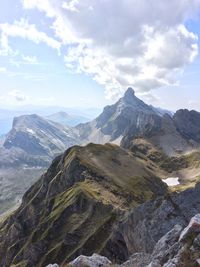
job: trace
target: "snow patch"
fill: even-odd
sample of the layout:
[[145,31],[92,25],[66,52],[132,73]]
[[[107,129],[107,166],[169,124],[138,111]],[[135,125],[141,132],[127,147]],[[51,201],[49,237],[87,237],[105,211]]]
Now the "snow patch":
[[179,177],[169,177],[171,178],[163,179],[161,180],[169,186],[175,186],[180,184],[179,179]]

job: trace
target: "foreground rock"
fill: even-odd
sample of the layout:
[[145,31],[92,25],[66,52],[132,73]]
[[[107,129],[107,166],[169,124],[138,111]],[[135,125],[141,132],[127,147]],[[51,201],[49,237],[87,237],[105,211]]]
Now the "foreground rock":
[[70,263],[67,265],[70,267],[81,267],[85,266],[90,267],[106,267],[111,265],[111,261],[109,260],[105,257],[101,256],[97,254],[93,254],[91,257],[81,256],[80,256]]

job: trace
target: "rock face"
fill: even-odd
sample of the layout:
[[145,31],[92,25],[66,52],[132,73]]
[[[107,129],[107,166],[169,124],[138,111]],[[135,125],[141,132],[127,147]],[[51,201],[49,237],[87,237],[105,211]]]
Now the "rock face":
[[[111,242],[117,246],[119,238],[120,236],[121,243],[124,243],[124,247],[127,247],[129,257],[135,253],[140,252],[152,254],[157,242],[167,233],[177,225],[185,227],[189,224],[189,229],[195,234],[195,228],[197,225],[197,233],[199,230],[199,225],[197,222],[199,219],[199,215],[191,220],[190,225],[189,223],[191,218],[200,212],[200,200],[199,196],[200,192],[200,183],[194,189],[190,189],[180,193],[174,193],[165,197],[153,201],[147,202],[135,209],[128,215],[126,220],[120,224],[115,234],[111,237]],[[175,238],[178,243],[181,227],[176,228],[178,237],[172,232],[168,235]],[[113,253],[111,249],[110,254],[104,254],[110,258]],[[186,229],[182,234],[186,232],[188,232]],[[162,241],[159,244],[161,247]],[[109,247],[115,247],[113,245]],[[158,252],[154,253],[158,255]]]
[[200,255],[200,248],[199,244],[200,236],[200,214],[196,214],[191,220],[188,226],[181,232],[182,228],[180,225],[176,225],[172,230],[159,240],[155,247],[151,257],[151,262],[148,267],[152,266],[156,266],[155,263],[161,266],[168,267],[181,266],[190,267],[199,266],[198,262]]
[[[101,253],[110,250],[109,240],[119,220],[123,218],[128,209],[135,207],[147,200],[166,194],[167,190],[166,186],[144,163],[141,159],[134,157],[128,152],[115,145],[97,145],[91,144],[85,147],[73,147],[54,160],[51,166],[38,182],[29,189],[24,196],[20,208],[0,225],[0,266],[6,267],[15,265],[27,267],[32,266],[36,267],[43,266],[53,263],[63,264],[72,260],[80,255],[90,255],[93,253]],[[117,243],[118,247],[122,248],[121,253],[125,259],[128,251],[126,247],[120,247],[120,243]],[[114,256],[118,254],[116,249]],[[113,247],[117,247],[113,242]]]
[[198,214],[194,216],[191,220],[189,224],[184,230],[181,234],[179,240],[180,242],[184,242],[185,240],[190,239],[191,236],[195,235],[200,233],[200,214]]
[[25,115],[14,119],[12,129],[7,135],[0,152],[1,158],[1,165],[5,166],[9,165],[16,166],[20,164],[20,163],[35,166],[46,165],[57,155],[62,152],[67,148],[73,145],[79,143],[78,138],[74,131],[68,127],[65,127],[57,123],[51,122],[37,115]]

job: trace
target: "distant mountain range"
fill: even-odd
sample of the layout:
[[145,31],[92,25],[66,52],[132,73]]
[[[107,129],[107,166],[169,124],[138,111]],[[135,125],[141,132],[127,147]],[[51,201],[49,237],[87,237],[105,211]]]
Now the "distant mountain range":
[[52,119],[52,121],[63,123],[65,125],[72,126],[70,127],[77,125],[77,124],[86,122],[96,117],[101,111],[100,109],[90,108],[86,109],[80,108],[68,108],[62,107],[64,108],[58,107],[38,107],[26,106],[24,107],[16,110],[12,110],[0,109],[0,136],[6,134],[11,130],[14,117],[25,115],[37,114],[37,115],[51,119]]

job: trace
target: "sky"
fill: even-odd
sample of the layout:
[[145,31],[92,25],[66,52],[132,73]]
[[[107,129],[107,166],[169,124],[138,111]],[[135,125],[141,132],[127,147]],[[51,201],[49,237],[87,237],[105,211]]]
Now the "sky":
[[0,18],[0,108],[18,108],[29,105],[42,106],[80,107],[88,108],[93,107],[101,108],[106,105],[114,103],[125,91],[130,86],[134,88],[137,96],[150,104],[175,111],[180,108],[184,108],[200,110],[200,56],[199,52],[200,26],[200,0],[80,0],[8,0],[1,1]]

